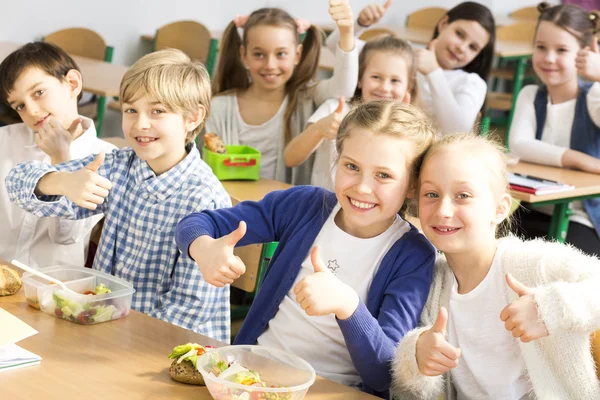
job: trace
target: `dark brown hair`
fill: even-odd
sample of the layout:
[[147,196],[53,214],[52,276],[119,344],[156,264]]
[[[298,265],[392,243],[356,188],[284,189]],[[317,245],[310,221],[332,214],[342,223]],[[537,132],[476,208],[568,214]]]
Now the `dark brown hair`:
[[[406,63],[407,67],[408,77],[407,91],[411,94],[411,100],[415,100],[417,88],[416,81],[417,71],[415,54],[410,44],[406,41],[390,35],[380,36],[366,42],[359,55],[359,69],[358,80],[361,80],[366,69],[371,55],[375,52],[390,53],[402,57]],[[362,89],[357,86],[353,97],[350,103],[355,103],[362,100]]]
[[[486,83],[491,69],[494,53],[496,27],[494,18],[490,10],[485,6],[475,2],[468,1],[459,4],[448,11],[446,15],[448,18],[448,24],[458,20],[468,20],[478,22],[489,34],[489,40],[487,44],[472,61],[461,69],[470,73],[475,73],[480,76]],[[438,38],[439,34],[438,26],[436,25],[432,39]]]
[[[213,83],[213,94],[216,95],[231,91],[247,89],[251,83],[250,78],[242,62],[240,51],[241,45],[247,46],[248,32],[255,26],[269,26],[287,28],[294,33],[296,40],[296,45],[300,43],[300,38],[295,20],[286,12],[278,8],[262,8],[251,13],[244,26],[243,39],[239,35],[235,23],[231,22],[225,30],[221,43],[220,58]],[[292,76],[286,83],[285,91],[288,96],[288,102],[284,115],[284,126],[285,144],[291,140],[291,118],[296,108],[301,90],[307,88],[307,84],[313,80],[317,71],[322,41],[321,31],[316,26],[313,25],[307,30],[302,42],[302,54]]]
[[579,6],[569,4],[552,6],[546,2],[542,2],[537,7],[540,14],[536,28],[536,34],[540,23],[544,21],[552,22],[559,27],[567,31],[577,38],[582,49],[583,48],[590,45],[591,41],[595,34],[599,29],[600,19],[600,12],[596,11],[588,12]]
[[9,93],[13,90],[15,82],[24,71],[31,67],[36,67],[59,80],[63,81],[70,70],[75,70],[80,71],[74,60],[63,50],[57,46],[49,43],[41,42],[31,42],[17,49],[4,59],[0,65],[0,99],[7,104],[7,100]]

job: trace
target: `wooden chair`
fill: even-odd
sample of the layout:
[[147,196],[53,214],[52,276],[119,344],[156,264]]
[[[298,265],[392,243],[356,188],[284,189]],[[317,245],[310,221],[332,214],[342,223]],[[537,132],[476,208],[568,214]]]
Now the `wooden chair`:
[[211,76],[215,62],[218,43],[217,39],[212,39],[210,31],[206,27],[200,23],[195,21],[178,21],[163,26],[157,29],[153,42],[152,51],[161,50],[167,48],[174,48],[182,51],[194,60],[198,60],[204,63],[208,71]]
[[513,19],[526,20],[532,20],[537,21],[538,17],[539,17],[540,13],[537,9],[537,7],[533,6],[535,7],[526,7],[518,9],[514,11],[509,14],[509,17]]
[[[505,145],[508,143],[508,133],[514,112],[514,105],[525,76],[533,76],[531,69],[522,73],[515,73],[514,67],[510,68],[507,64],[507,60],[499,59],[498,61],[499,67],[493,69],[491,75],[493,82],[491,91],[488,91],[486,98],[486,110],[496,110],[508,112],[508,117],[505,123],[495,122],[497,124],[507,125]],[[536,21],[524,20],[509,25],[497,27],[496,32],[496,40],[505,41],[517,41],[529,43],[533,46],[536,26]],[[500,80],[513,81],[513,92],[509,93],[496,91]]]
[[599,380],[600,380],[600,331],[596,331],[590,335],[591,348],[596,367],[596,373]]
[[374,28],[364,31],[358,38],[364,41],[368,41],[377,37],[387,35],[394,35],[394,32],[388,29],[384,28]]
[[430,29],[433,31],[440,19],[444,17],[449,10],[445,8],[435,7],[429,7],[420,9],[408,15],[406,21],[406,27],[411,28]]
[[[43,41],[54,44],[58,46],[71,55],[79,56],[107,62],[112,62],[113,52],[113,48],[107,45],[103,38],[94,31],[84,28],[68,28],[46,35],[43,39]],[[96,130],[99,136],[102,128],[103,119],[105,113],[106,99],[103,95],[98,97],[94,95],[90,101],[79,105],[80,113],[91,118],[96,120]]]

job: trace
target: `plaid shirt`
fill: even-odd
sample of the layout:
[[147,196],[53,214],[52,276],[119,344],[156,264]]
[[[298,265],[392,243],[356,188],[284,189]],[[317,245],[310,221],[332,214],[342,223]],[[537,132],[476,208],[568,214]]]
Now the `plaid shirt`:
[[5,181],[10,200],[39,217],[58,217],[72,219],[83,219],[95,214],[105,213],[105,221],[101,239],[94,263],[94,268],[131,282],[136,290],[132,304],[133,309],[224,342],[230,341],[229,287],[217,288],[205,282],[195,262],[186,254],[179,252],[175,243],[175,228],[180,219],[194,212],[231,206],[230,198],[211,170],[201,159],[197,149],[192,147],[185,159],[165,173],[157,177],[146,162],[137,157],[131,148],[115,150],[107,155],[98,173],[112,182],[113,188],[103,204],[93,211],[79,207],[63,196],[34,196],[34,189],[42,176],[52,171],[75,171],[90,163],[95,155],[53,166],[37,162],[22,163],[12,170]]

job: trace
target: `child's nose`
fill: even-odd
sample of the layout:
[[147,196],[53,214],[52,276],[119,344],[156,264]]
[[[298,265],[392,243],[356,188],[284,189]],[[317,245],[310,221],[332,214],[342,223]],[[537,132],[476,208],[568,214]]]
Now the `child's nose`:
[[451,217],[453,214],[453,208],[451,200],[446,198],[444,198],[439,202],[438,213],[439,215],[443,217]]
[[148,118],[141,114],[137,114],[137,117],[134,123],[134,128],[139,131],[144,130],[146,130],[150,128],[150,123]]
[[355,190],[359,193],[365,194],[369,194],[372,193],[372,179],[367,175],[363,174],[360,179],[356,186]]
[[272,69],[274,69],[275,68],[277,64],[276,63],[276,57],[272,55],[268,57],[267,62],[267,68]]

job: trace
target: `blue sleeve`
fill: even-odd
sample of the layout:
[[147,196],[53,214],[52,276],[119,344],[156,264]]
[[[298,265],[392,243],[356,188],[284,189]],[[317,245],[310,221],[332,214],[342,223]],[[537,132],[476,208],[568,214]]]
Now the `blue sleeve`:
[[407,332],[416,327],[430,289],[435,261],[435,251],[421,234],[414,230],[404,235],[409,235],[413,238],[406,238],[397,250],[398,255],[392,261],[395,273],[390,275],[383,290],[383,297],[375,319],[372,311],[362,301],[353,315],[346,320],[337,320],[343,335],[354,365],[365,385],[379,392],[389,391],[391,383],[391,365],[397,345]]
[[301,210],[315,201],[316,188],[304,186],[299,186],[287,190],[270,192],[259,202],[244,201],[231,208],[215,210],[207,210],[189,215],[182,219],[177,226],[176,237],[178,247],[182,253],[188,254],[188,248],[193,241],[200,236],[207,235],[213,238],[220,238],[237,229],[240,221],[245,221],[247,225],[246,235],[238,242],[237,246],[278,241],[282,234],[293,221],[295,215],[302,214]]
[[[21,208],[39,217],[58,217],[68,219],[83,219],[98,214],[106,213],[106,201],[94,210],[85,209],[74,204],[64,196],[51,195],[37,197],[34,192],[39,181],[44,175],[54,172],[74,172],[84,167],[94,160],[98,155],[94,154],[82,159],[73,160],[53,166],[36,161],[19,164],[10,171],[5,181],[8,194],[11,201],[15,203]],[[112,176],[116,150],[105,155],[105,161],[98,170],[98,174],[110,180]]]

